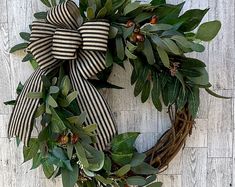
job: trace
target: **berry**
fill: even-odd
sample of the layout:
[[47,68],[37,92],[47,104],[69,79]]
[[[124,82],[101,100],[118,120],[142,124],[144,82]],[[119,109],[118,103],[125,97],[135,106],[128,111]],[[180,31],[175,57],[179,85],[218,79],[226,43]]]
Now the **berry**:
[[128,28],[134,26],[135,24],[133,21],[129,20],[126,25]]
[[154,17],[153,15],[150,21],[151,24],[157,24],[158,22],[158,18],[155,14]]
[[71,136],[71,140],[72,144],[76,144],[78,142],[79,138],[80,137],[76,134],[74,134]]
[[58,142],[62,145],[64,145],[68,143],[69,139],[67,135],[60,135],[58,139]]
[[142,42],[146,39],[145,38],[143,34],[138,34],[136,35],[137,41]]

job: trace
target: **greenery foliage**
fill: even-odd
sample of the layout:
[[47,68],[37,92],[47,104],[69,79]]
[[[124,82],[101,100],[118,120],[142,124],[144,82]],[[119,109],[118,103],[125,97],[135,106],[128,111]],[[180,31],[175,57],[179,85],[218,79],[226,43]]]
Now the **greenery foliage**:
[[[217,97],[222,97],[212,92],[209,88],[211,87],[205,63],[197,59],[186,57],[189,52],[204,52],[203,42],[212,40],[218,33],[222,24],[217,20],[200,24],[208,10],[191,9],[181,14],[184,3],[176,5],[166,4],[165,0],[154,0],[149,4],[143,4],[126,0],[80,0],[80,12],[83,20],[108,19],[111,24],[109,37],[108,50],[106,57],[106,70],[97,75],[98,80],[88,80],[98,88],[122,88],[107,82],[114,63],[124,67],[124,62],[129,62],[133,67],[131,78],[131,83],[134,87],[134,96],[140,96],[143,103],[150,98],[158,111],[162,110],[163,106],[175,105],[179,111],[187,105],[191,115],[196,118],[200,101],[199,95],[200,89],[205,89],[208,93]],[[102,151],[97,150],[95,145],[96,139],[96,124],[84,125],[86,114],[79,110],[76,102],[77,92],[72,90],[69,78],[64,70],[62,65],[59,72],[42,77],[43,89],[42,93],[28,93],[29,98],[40,98],[40,104],[34,116],[40,120],[39,134],[37,138],[31,138],[29,146],[23,148],[24,162],[32,159],[32,169],[42,166],[46,178],[54,178],[61,175],[64,187],[73,187],[76,183],[80,186],[123,186],[132,185],[154,187],[161,187],[161,182],[155,182],[157,170],[145,162],[146,155],[137,151],[134,146],[139,133],[131,132],[118,135],[112,140],[110,150]],[[23,32],[19,34],[25,42],[14,46],[10,52],[26,49],[30,41],[30,33]],[[34,69],[39,68],[32,54],[27,53],[22,62],[30,61]],[[43,4],[50,8],[65,0],[40,0]],[[48,12],[39,12],[33,15],[38,19],[45,19]],[[23,85],[19,84],[17,91],[19,95]],[[15,101],[10,101],[5,103],[14,105]]]

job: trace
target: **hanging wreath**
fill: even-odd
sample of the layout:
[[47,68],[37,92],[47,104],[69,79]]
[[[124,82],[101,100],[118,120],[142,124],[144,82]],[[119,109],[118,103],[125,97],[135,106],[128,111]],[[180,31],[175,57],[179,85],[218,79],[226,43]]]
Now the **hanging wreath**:
[[[200,60],[187,57],[186,54],[194,51],[199,52],[205,51],[202,41],[211,41],[219,31],[222,24],[218,21],[212,21],[200,24],[208,9],[202,10],[197,9],[189,10],[180,16],[184,3],[173,5],[168,4],[163,0],[154,0],[149,4],[143,4],[126,0],[80,0],[79,8],[72,0],[66,1],[62,0],[57,4],[57,0],[40,0],[51,9],[47,12],[41,12],[34,14],[38,21],[34,21],[30,26],[31,34],[23,32],[19,34],[26,42],[13,47],[10,52],[25,49],[27,54],[22,61],[30,61],[35,70],[23,86],[20,82],[17,89],[18,99],[4,103],[15,105],[10,119],[8,131],[9,136],[16,136],[18,144],[21,140],[24,144],[23,152],[24,156],[24,162],[32,160],[32,169],[42,166],[44,172],[47,178],[54,178],[61,175],[64,187],[83,186],[125,186],[132,185],[154,187],[160,187],[162,183],[156,182],[156,174],[166,169],[169,163],[184,145],[188,135],[191,135],[199,105],[199,90],[204,89],[210,94],[218,97],[225,98],[212,92],[205,64]],[[116,126],[110,108],[97,89],[104,88],[121,88],[107,81],[114,64],[122,66],[124,62],[131,63],[133,69],[131,77],[131,83],[134,87],[134,96],[141,95],[141,102],[146,102],[150,96],[153,104],[159,112],[163,106],[168,107],[168,113],[172,124],[171,128],[164,133],[153,148],[144,153],[138,153],[133,144],[140,133],[132,132],[117,135]],[[38,134],[36,138],[31,137],[32,128],[37,128]]]

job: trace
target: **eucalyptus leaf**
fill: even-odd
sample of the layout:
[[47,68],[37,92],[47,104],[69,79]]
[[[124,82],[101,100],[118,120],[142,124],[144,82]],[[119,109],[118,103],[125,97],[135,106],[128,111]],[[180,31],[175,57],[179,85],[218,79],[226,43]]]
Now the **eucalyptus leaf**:
[[155,182],[151,184],[145,187],[162,187],[163,183],[161,182]]
[[198,87],[194,87],[189,91],[188,104],[189,111],[193,118],[195,119],[198,111],[200,102],[199,93],[199,89]]
[[42,3],[48,7],[51,7],[51,5],[49,1],[50,0],[40,0]]
[[123,166],[118,170],[115,172],[116,175],[120,177],[124,176],[126,174],[130,171],[131,167],[131,166],[132,165],[128,164],[124,166]]
[[131,53],[129,49],[126,47],[125,49],[125,53],[128,58],[131,59],[137,59],[137,56]]
[[106,7],[104,7],[101,9],[100,10],[97,15],[96,18],[104,18],[107,13],[108,12]]
[[43,98],[43,93],[41,92],[30,92],[28,93],[27,93],[26,97],[30,98],[31,99],[38,99]]
[[138,176],[131,176],[133,177],[128,177],[127,179],[127,183],[130,185],[136,185],[141,186],[145,185],[146,181],[144,177]]
[[201,25],[200,26],[197,32],[196,37],[196,38],[201,40],[204,41],[210,41],[214,39],[220,30],[221,28],[221,22],[216,20],[214,21],[212,21],[204,23]]
[[39,149],[39,143],[37,139],[33,138],[31,138],[29,142],[29,144],[26,148],[26,146],[23,147],[23,151],[24,161],[25,162],[31,159],[36,156],[37,153]]
[[161,88],[161,84],[159,80],[156,76],[153,76],[153,86],[151,94],[152,100],[153,103],[155,107],[158,111],[162,111],[162,105],[160,100]]
[[47,12],[38,12],[34,14],[34,17],[37,19],[46,19],[47,15]]
[[76,153],[80,161],[84,168],[88,168],[89,166],[88,160],[87,160],[85,151],[82,145],[80,144],[82,143],[77,142],[75,145]]
[[123,39],[120,37],[118,37],[114,40],[116,41],[116,45],[117,57],[121,60],[123,60],[125,55],[124,48]]
[[63,186],[70,187],[74,187],[78,179],[78,173],[79,171],[78,166],[79,165],[75,164],[73,166],[73,171],[69,171],[69,170],[63,168],[61,169],[62,179]]
[[18,44],[13,47],[10,49],[10,53],[13,53],[20,50],[26,49],[28,47],[28,43],[20,43],[22,44]]
[[27,54],[22,60],[22,62],[26,62],[32,60],[34,59],[32,58],[34,58],[32,54],[28,53]]
[[24,32],[20,32],[20,34],[21,38],[27,41],[31,40],[30,39],[30,33]]
[[170,67],[170,63],[169,58],[167,52],[163,49],[159,47],[157,47],[157,51],[162,62],[165,67],[169,68]]
[[58,105],[54,98],[50,95],[49,95],[47,99],[48,104],[52,107],[54,108],[58,107]]
[[43,167],[43,171],[46,177],[49,179],[51,178],[54,172],[54,166],[50,164],[46,161],[45,162],[44,161],[42,165]]
[[150,93],[151,88],[151,84],[150,81],[146,81],[144,85],[143,90],[141,95],[141,99],[142,103],[144,103],[148,100]]
[[149,64],[152,65],[155,63],[155,59],[152,46],[151,43],[147,37],[144,42],[144,46],[143,53],[144,53]]
[[124,15],[126,15],[131,12],[137,9],[138,7],[139,9],[140,3],[141,2],[134,2],[132,3],[128,3],[126,7],[125,7],[123,11]]
[[52,130],[57,133],[59,133],[63,132],[66,128],[64,121],[63,121],[57,113],[55,109],[54,108],[50,108],[52,116],[51,119]]

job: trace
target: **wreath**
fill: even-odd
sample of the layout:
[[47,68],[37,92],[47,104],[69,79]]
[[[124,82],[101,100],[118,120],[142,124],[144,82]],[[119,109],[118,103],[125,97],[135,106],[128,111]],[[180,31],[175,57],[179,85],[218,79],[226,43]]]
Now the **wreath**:
[[[83,186],[125,186],[132,185],[154,187],[160,187],[162,182],[156,182],[156,174],[166,169],[169,163],[184,145],[187,137],[191,135],[200,102],[199,95],[200,89],[204,89],[210,94],[217,97],[224,98],[211,91],[206,65],[202,61],[185,56],[192,51],[201,52],[205,50],[202,41],[210,41],[218,34],[222,24],[217,20],[200,24],[208,10],[191,9],[180,15],[184,3],[176,5],[166,4],[165,0],[154,0],[149,4],[143,4],[126,0],[80,0],[79,7],[72,1],[40,0],[51,9],[47,12],[39,12],[34,15],[37,20],[30,25],[31,33],[21,32],[20,36],[26,41],[13,47],[10,52],[26,49],[26,55],[22,62],[29,61],[35,70],[25,84],[19,84],[17,89],[18,99],[4,103],[14,107],[9,124],[8,133],[10,137],[16,136],[18,145],[22,140],[24,144],[23,152],[24,162],[32,160],[32,169],[42,166],[46,178],[54,178],[61,175],[64,187]],[[134,96],[141,95],[141,102],[146,102],[150,96],[153,104],[159,112],[163,106],[167,107],[172,126],[162,136],[153,148],[144,153],[139,153],[134,146],[139,133],[135,132],[129,132],[117,135],[117,129],[109,106],[97,90],[103,88],[121,88],[108,82],[108,78],[115,63],[122,66],[124,62],[132,64],[133,69],[130,82],[134,87]],[[38,133],[36,137],[31,137],[31,133],[34,128]]]

